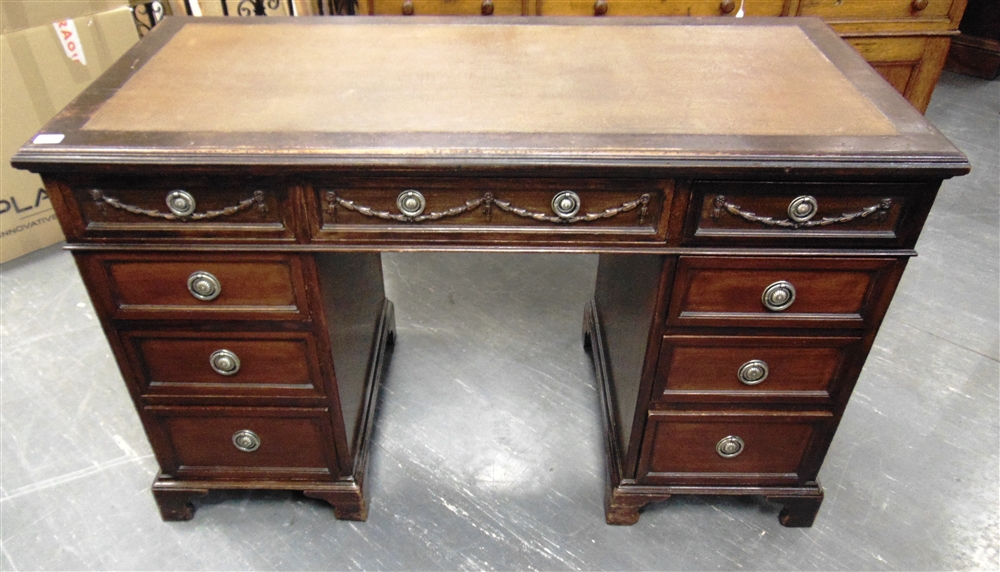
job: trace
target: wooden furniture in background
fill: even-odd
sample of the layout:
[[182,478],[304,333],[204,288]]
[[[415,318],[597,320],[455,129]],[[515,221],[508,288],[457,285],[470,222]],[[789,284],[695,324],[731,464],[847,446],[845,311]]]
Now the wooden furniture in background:
[[[317,18],[296,20],[172,19],[163,22],[14,157],[14,165],[40,172],[162,470],[152,487],[165,520],[191,518],[194,497],[227,488],[295,489],[332,503],[339,518],[365,519],[367,456],[384,355],[393,337],[393,305],[384,297],[379,251],[480,250],[601,253],[594,298],[585,311],[584,343],[592,349],[606,431],[608,523],[633,524],[642,505],[678,494],[763,495],[784,505],[783,525],[810,526],[824,494],[816,476],[941,180],[968,171],[967,160],[818,19],[500,19],[492,21]],[[334,58],[316,46],[368,46],[348,58]]]
[[953,39],[946,66],[949,70],[986,79],[993,79],[1000,75],[1000,3],[995,0],[970,0],[959,27],[961,34]]

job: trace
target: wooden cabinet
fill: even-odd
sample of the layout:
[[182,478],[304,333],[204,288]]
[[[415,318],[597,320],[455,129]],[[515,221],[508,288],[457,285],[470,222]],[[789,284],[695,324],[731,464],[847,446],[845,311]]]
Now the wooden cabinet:
[[[327,500],[339,518],[366,519],[366,469],[379,383],[394,330],[393,309],[383,290],[380,251],[482,250],[601,254],[592,302],[584,309],[585,341],[594,359],[607,453],[606,520],[614,524],[635,523],[643,505],[677,494],[762,495],[783,505],[782,524],[810,526],[824,495],[816,476],[942,179],[968,172],[967,161],[827,27],[815,19],[591,19],[558,21],[437,19],[431,27],[392,19],[357,21],[166,20],[44,130],[65,135],[61,144],[29,143],[13,158],[16,166],[40,171],[162,471],[151,488],[167,521],[193,517],[193,499],[214,489],[286,489]],[[732,93],[762,94],[737,120],[720,105]],[[317,56],[315,45],[368,45],[351,59]],[[294,66],[260,66],[258,56],[279,48]],[[667,2],[664,9],[710,8],[710,4]],[[736,52],[755,70],[730,65]],[[165,80],[177,86],[167,97],[159,87]],[[272,105],[285,92],[295,105]],[[250,116],[218,109],[257,110]]]
[[505,3],[499,0],[362,0],[358,12],[371,15],[467,15],[608,16],[735,17],[741,8],[745,17],[801,16],[822,18],[850,44],[901,94],[915,107],[923,113],[926,109],[947,57],[952,36],[956,35],[967,0],[513,0]]

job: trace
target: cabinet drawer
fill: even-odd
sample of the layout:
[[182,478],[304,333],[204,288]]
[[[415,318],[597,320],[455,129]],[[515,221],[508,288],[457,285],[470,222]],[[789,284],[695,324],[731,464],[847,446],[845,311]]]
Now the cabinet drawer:
[[829,20],[905,20],[928,19],[948,19],[956,0],[801,0],[797,16],[817,16]]
[[[606,0],[606,2],[590,0],[538,0],[538,11],[540,15],[553,16],[576,16],[593,15],[626,16],[736,16],[741,0]],[[760,0],[747,3],[744,9],[745,16],[783,16],[785,0]]]
[[668,326],[739,326],[762,327],[842,328],[865,328],[881,318],[905,264],[905,259],[879,258],[776,258],[680,257],[668,312]]
[[287,190],[268,184],[242,182],[231,179],[201,179],[172,181],[168,179],[112,178],[75,181],[68,187],[78,207],[70,213],[76,217],[80,235],[72,238],[109,238],[141,237],[145,239],[179,239],[208,242],[244,237],[258,239],[292,240],[293,234],[287,204]]
[[522,15],[522,0],[369,0],[370,13],[376,15],[452,15],[515,16]]
[[777,183],[711,182],[703,181],[692,184],[693,195],[684,240],[690,244],[731,244],[735,245],[810,244],[822,239],[828,243],[832,239],[846,245],[869,244],[882,247],[912,247],[936,193],[936,185],[841,183]]
[[659,181],[616,179],[470,179],[402,179],[344,180],[320,182],[315,185],[314,241],[386,240],[412,244],[414,240],[431,243],[460,238],[464,241],[482,241],[494,244],[510,234],[513,241],[531,240],[532,235],[549,242],[555,237],[565,237],[567,242],[640,241],[663,241],[666,235],[666,216],[671,188]]
[[145,411],[152,443],[163,472],[176,477],[329,479],[337,467],[330,420],[326,409],[232,408],[218,408],[146,407]]
[[849,369],[860,356],[862,346],[860,338],[836,337],[666,336],[662,343],[658,363],[653,400],[664,402],[718,402],[785,401],[830,403],[837,389],[837,380],[849,377]]
[[120,334],[143,394],[147,396],[242,397],[320,397],[324,394],[315,345],[311,334],[283,332],[225,332],[127,331]]
[[639,468],[638,482],[644,484],[695,484],[787,485],[800,484],[814,479],[821,461],[820,441],[828,441],[824,434],[832,429],[833,414],[826,411],[776,412],[650,411]]
[[298,257],[263,253],[253,254],[154,254],[97,253],[76,255],[93,298],[101,301],[111,317],[125,319],[197,319],[201,320],[246,319],[306,319],[308,315],[301,264]]

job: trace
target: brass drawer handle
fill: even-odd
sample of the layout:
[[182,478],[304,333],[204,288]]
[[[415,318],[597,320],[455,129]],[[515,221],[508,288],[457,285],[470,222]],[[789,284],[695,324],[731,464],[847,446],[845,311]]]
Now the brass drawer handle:
[[770,284],[764,291],[761,299],[764,306],[768,309],[777,312],[783,311],[790,307],[795,300],[796,295],[796,291],[793,285],[789,282],[783,280]]
[[595,16],[600,16],[604,15],[608,12],[609,6],[607,0],[596,0],[593,7]]
[[414,217],[418,216],[424,212],[426,205],[426,199],[419,191],[410,189],[404,191],[397,196],[397,207],[402,214],[407,217]]
[[210,301],[216,299],[221,293],[221,283],[215,276],[208,272],[204,271],[196,271],[189,276],[187,284],[188,290],[196,299],[204,301]]
[[720,4],[720,11],[724,14],[728,14],[732,12],[736,8],[736,4],[734,0],[723,0]]
[[261,446],[261,441],[258,435],[254,432],[250,430],[239,430],[232,437],[232,441],[234,445],[238,450],[249,453],[257,450]]
[[913,0],[911,4],[913,11],[921,11],[925,9],[929,4],[929,0]]
[[402,4],[402,14],[408,16],[414,14],[414,6],[412,0],[404,0]]
[[788,207],[787,212],[789,219],[797,223],[803,223],[808,221],[814,217],[818,210],[818,203],[814,197],[806,195],[795,198],[791,201]]
[[753,359],[743,364],[738,371],[738,377],[741,382],[747,385],[752,386],[759,384],[765,380],[769,373],[768,365],[762,360]]
[[581,205],[581,200],[578,194],[570,190],[566,190],[556,194],[551,203],[551,208],[556,215],[563,219],[568,219],[573,217],[580,211]]
[[90,197],[98,206],[103,211],[106,206],[138,215],[168,220],[195,221],[208,220],[223,216],[229,216],[245,210],[255,205],[262,217],[266,214],[268,209],[265,200],[264,191],[256,190],[251,197],[245,199],[234,205],[201,213],[195,213],[196,202],[191,194],[183,190],[173,190],[166,196],[166,203],[170,212],[164,213],[151,209],[145,209],[137,206],[124,203],[115,198],[105,195],[103,191],[95,188],[90,190]]
[[716,446],[716,450],[719,455],[724,458],[732,458],[741,454],[746,446],[744,442],[739,436],[727,436],[720,440]]
[[493,0],[483,0],[481,6],[481,14],[485,16],[493,15],[494,11],[494,4]]
[[166,203],[170,211],[178,217],[185,217],[191,215],[196,210],[196,202],[193,196],[189,193],[183,190],[174,190],[167,195],[166,199]]
[[236,354],[226,349],[221,349],[212,353],[209,359],[210,364],[213,370],[221,375],[228,376],[234,375],[239,371],[241,364],[240,360]]

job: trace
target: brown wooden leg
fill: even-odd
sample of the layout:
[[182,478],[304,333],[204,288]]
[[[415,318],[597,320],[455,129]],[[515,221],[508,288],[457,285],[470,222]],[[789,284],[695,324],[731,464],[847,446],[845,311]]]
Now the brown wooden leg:
[[778,517],[780,524],[786,527],[811,527],[814,521],[823,500],[823,493],[821,489],[814,495],[809,496],[781,497],[767,497],[768,501],[784,505]]
[[185,488],[170,486],[164,486],[154,483],[152,491],[159,508],[162,520],[167,521],[184,521],[192,519],[196,510],[192,501],[197,498],[208,495],[209,489]]
[[348,496],[342,493],[333,493],[321,491],[302,491],[305,496],[325,501],[333,507],[335,517],[340,520],[366,521],[368,516],[367,499],[358,496],[353,498],[348,498]]
[[637,523],[640,517],[639,510],[650,502],[668,499],[670,495],[657,496],[656,498],[644,498],[626,497],[612,489],[606,490],[605,501],[605,507],[606,523],[610,525],[629,526]]

